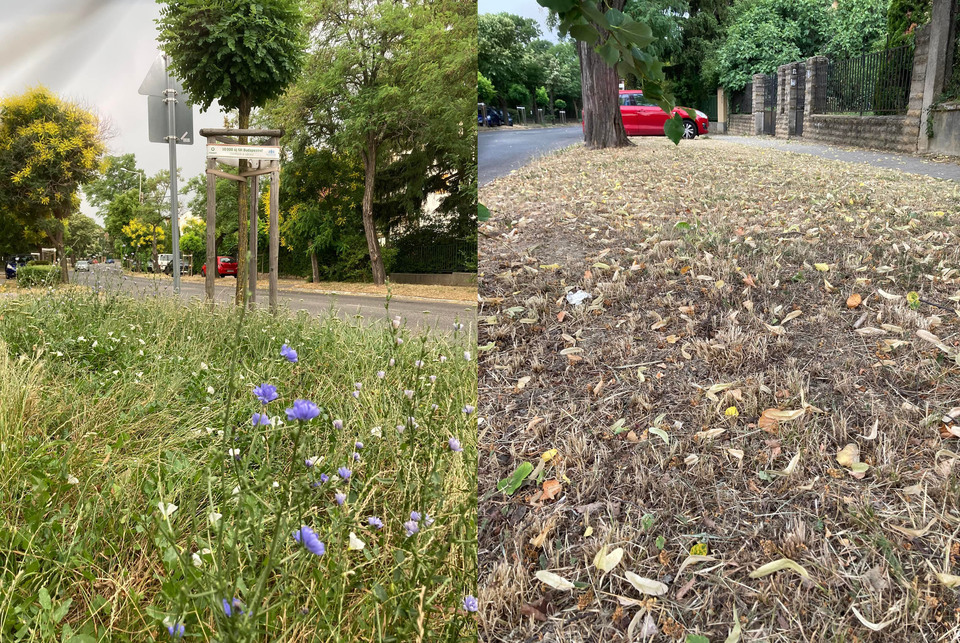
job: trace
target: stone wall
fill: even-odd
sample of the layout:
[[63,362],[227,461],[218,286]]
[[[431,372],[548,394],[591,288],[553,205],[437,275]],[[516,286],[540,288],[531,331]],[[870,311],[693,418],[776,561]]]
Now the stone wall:
[[[930,111],[929,117],[932,121],[934,136],[927,141],[926,151],[930,153],[960,156],[960,103],[945,103]],[[927,137],[926,130],[922,134],[922,137]]]
[[744,136],[755,134],[754,123],[754,116],[751,114],[730,114],[727,121],[726,132],[728,134]]
[[433,274],[409,273],[390,273],[390,282],[410,284],[433,285],[475,287],[477,283],[477,273],[465,273],[453,272],[455,273]]
[[[934,130],[940,129],[933,139],[928,139],[921,118],[930,102],[931,74],[941,72],[944,34],[950,28],[941,24],[928,24],[916,29],[914,60],[906,115],[889,116],[824,114],[828,60],[823,57],[813,57],[802,63],[790,63],[777,68],[777,104],[775,114],[775,134],[779,139],[797,136],[797,119],[802,118],[802,138],[814,141],[909,153],[926,150],[929,145],[936,145],[938,149],[954,149],[953,138],[960,144],[960,133],[954,134],[952,129],[960,126],[960,113],[933,113]],[[752,130],[748,115],[729,115],[728,132],[734,134],[757,134],[763,131],[764,84],[762,75],[754,75],[754,109]],[[799,113],[798,89],[801,85],[805,91],[803,111]],[[933,0],[940,7],[949,0]],[[939,53],[935,57],[930,50],[935,47]]]
[[916,131],[908,126],[911,118],[903,116],[856,116],[825,114],[807,116],[802,138],[806,140],[899,152],[916,152]]

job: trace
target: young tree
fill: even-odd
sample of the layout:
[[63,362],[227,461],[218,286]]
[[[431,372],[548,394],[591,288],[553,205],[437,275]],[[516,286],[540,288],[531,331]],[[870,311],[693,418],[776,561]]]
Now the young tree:
[[[172,68],[200,108],[205,111],[215,100],[225,109],[238,111],[238,122],[241,129],[249,128],[251,110],[280,95],[300,70],[305,42],[300,4],[297,0],[158,0],[162,5],[158,39],[163,49],[172,59]],[[246,300],[248,193],[247,182],[241,182],[238,191],[238,272],[235,301],[241,306]],[[247,170],[246,160],[240,160],[240,174]],[[241,137],[241,143],[247,143],[247,137]]]
[[476,30],[475,6],[454,0],[413,0],[401,4],[390,0],[311,0],[307,12],[316,19],[309,27],[315,44],[303,78],[287,93],[286,102],[277,109],[285,113],[295,148],[312,146],[322,141],[340,151],[357,155],[362,159],[364,174],[362,217],[374,283],[384,284],[386,276],[374,210],[374,204],[379,161],[388,154],[398,156],[445,141],[447,145],[475,146],[475,138],[471,138],[476,90],[474,83],[476,48],[470,37]]
[[56,247],[61,267],[61,278],[65,284],[68,280],[67,264],[64,260],[64,223],[79,207],[78,187],[96,178],[98,165],[104,150],[103,136],[98,119],[88,111],[75,104],[62,100],[43,87],[36,87],[23,94],[0,101],[0,205],[26,225],[39,227],[41,221],[53,219],[53,225],[48,227],[50,239]]

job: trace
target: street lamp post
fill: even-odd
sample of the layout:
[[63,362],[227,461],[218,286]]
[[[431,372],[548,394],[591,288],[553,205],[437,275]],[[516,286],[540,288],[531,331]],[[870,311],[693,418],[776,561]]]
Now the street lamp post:
[[138,202],[142,205],[143,201],[142,194],[142,186],[143,170],[129,170],[125,168],[117,168],[123,171],[130,173],[134,173],[138,174],[139,179],[138,192]]

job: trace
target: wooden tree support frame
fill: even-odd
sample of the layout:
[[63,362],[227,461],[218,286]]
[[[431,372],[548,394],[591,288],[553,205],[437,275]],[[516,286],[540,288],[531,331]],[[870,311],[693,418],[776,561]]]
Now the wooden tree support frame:
[[[249,267],[248,304],[252,309],[256,305],[257,282],[257,259],[259,176],[270,174],[269,233],[269,307],[272,314],[277,312],[279,233],[278,227],[279,201],[279,161],[260,161],[261,168],[237,174],[228,173],[217,168],[217,157],[207,157],[206,264],[208,268],[205,280],[205,295],[208,302],[213,304],[216,266],[216,178],[221,177],[239,182],[250,181]],[[238,136],[267,137],[269,142],[265,146],[278,146],[283,129],[228,129],[200,129],[200,135],[206,138],[207,144],[239,144]],[[238,256],[238,261],[244,260]],[[262,167],[265,162],[268,166]]]

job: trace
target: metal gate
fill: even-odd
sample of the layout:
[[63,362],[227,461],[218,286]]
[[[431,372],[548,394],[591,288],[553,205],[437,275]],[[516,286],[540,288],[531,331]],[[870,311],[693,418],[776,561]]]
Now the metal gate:
[[764,76],[764,93],[763,116],[763,133],[769,135],[775,135],[777,100],[777,74],[772,74]]
[[797,68],[796,83],[796,104],[794,116],[795,118],[795,133],[798,137],[803,135],[803,119],[805,111],[805,94],[806,76],[805,63],[800,63]]

